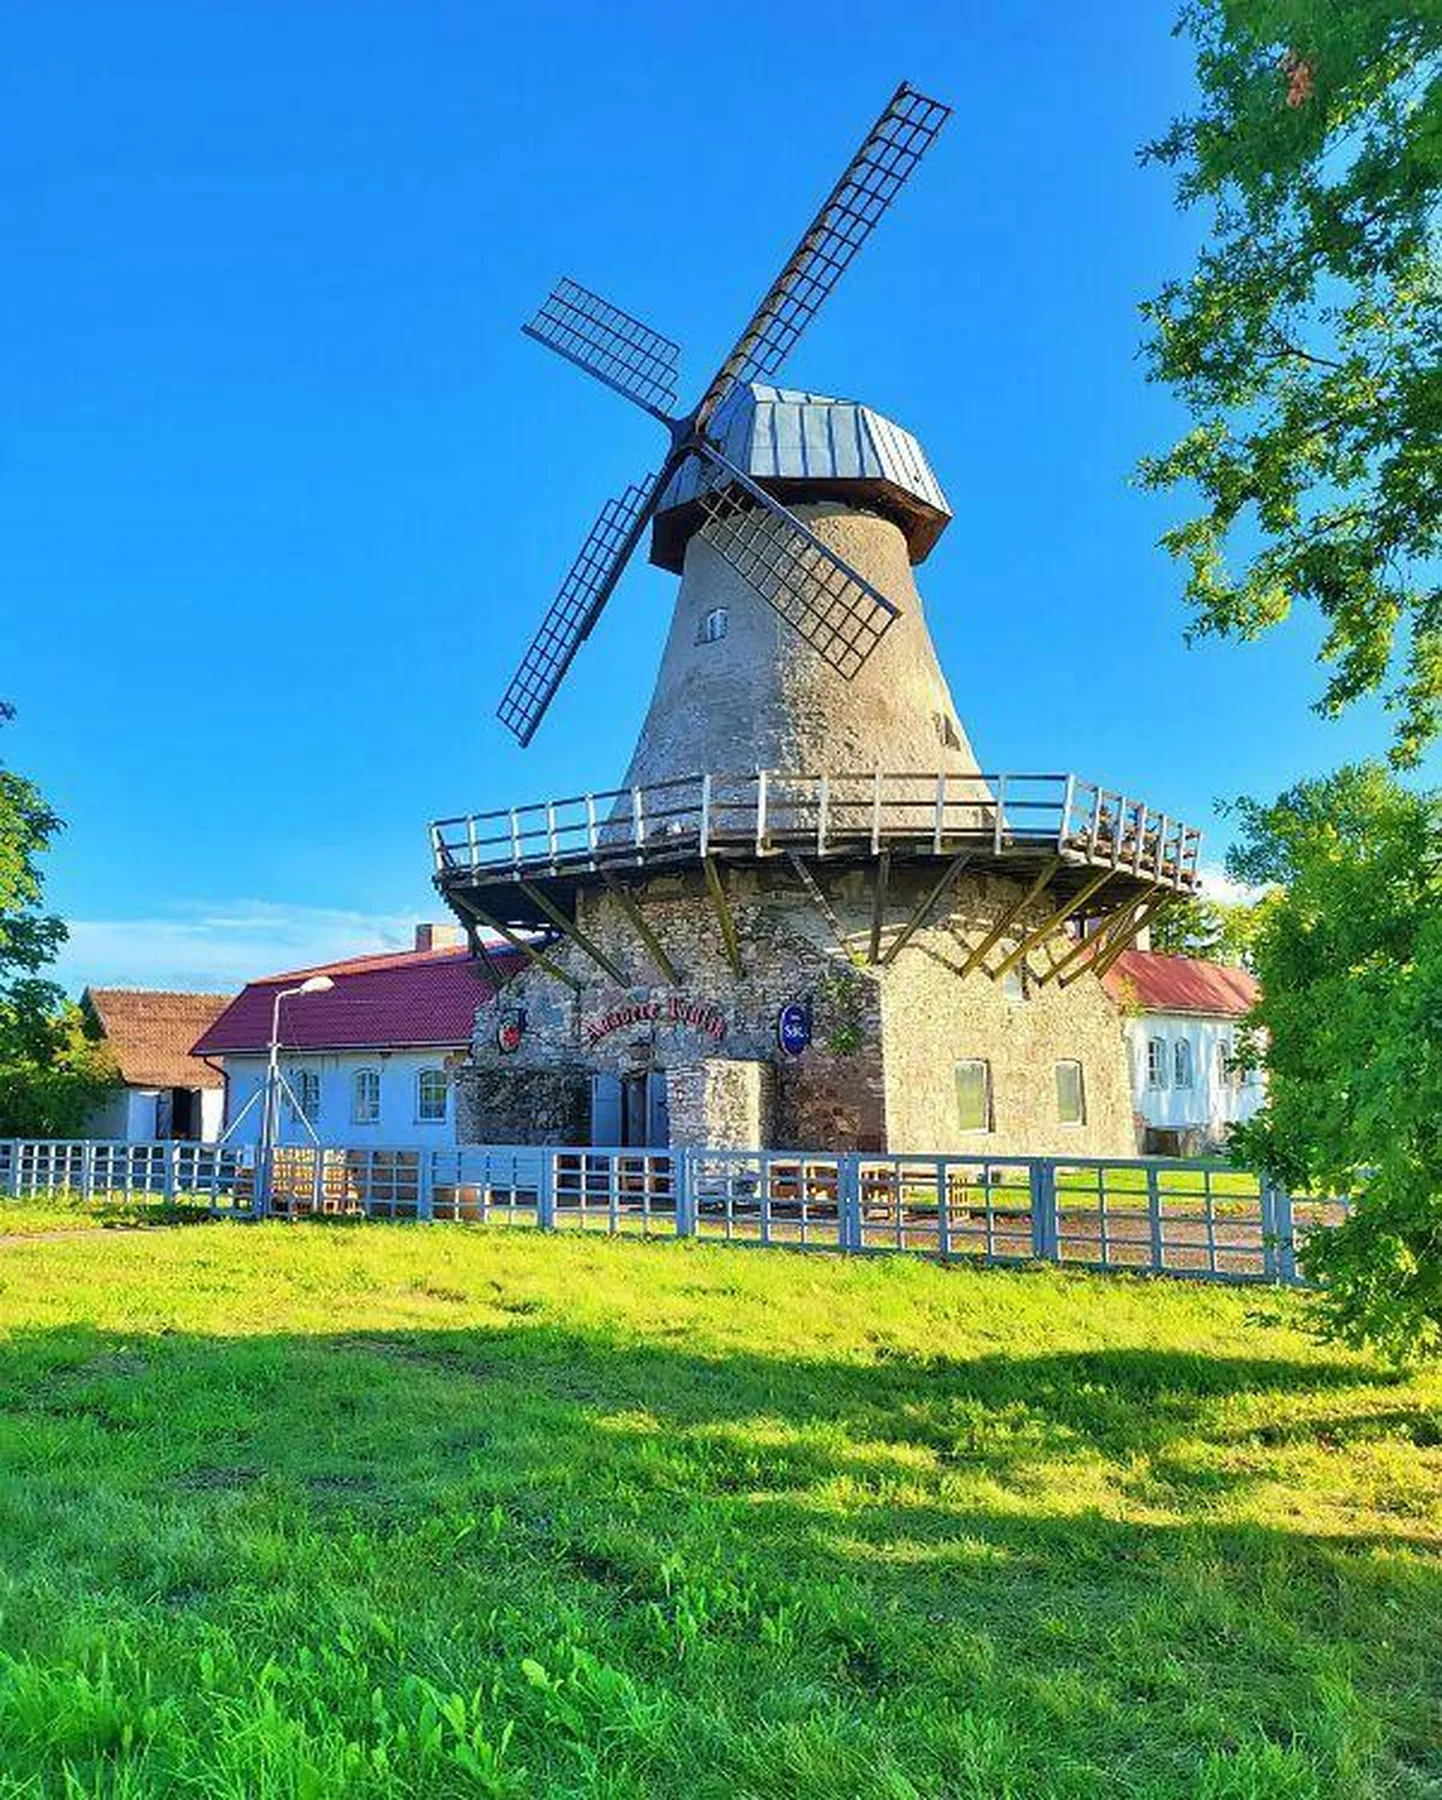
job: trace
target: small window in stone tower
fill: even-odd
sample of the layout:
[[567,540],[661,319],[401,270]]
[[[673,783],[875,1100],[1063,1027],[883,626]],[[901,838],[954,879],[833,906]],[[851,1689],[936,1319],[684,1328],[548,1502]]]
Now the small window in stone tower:
[[1082,1064],[1076,1060],[1061,1060],[1055,1064],[1055,1076],[1059,1124],[1079,1126],[1085,1124],[1085,1096]]
[[952,719],[944,713],[936,713],[934,717],[939,739],[943,746],[948,749],[957,750],[961,749],[961,738],[957,727]]
[[989,1064],[985,1060],[974,1059],[956,1063],[955,1070],[958,1126],[960,1130],[984,1132],[991,1130],[991,1096]]
[[698,641],[702,643],[716,643],[726,636],[728,627],[728,610],[722,606],[708,610],[702,621]]

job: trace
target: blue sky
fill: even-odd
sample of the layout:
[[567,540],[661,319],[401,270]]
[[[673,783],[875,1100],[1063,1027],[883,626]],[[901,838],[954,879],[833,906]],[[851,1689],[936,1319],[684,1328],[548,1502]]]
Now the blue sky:
[[793,384],[863,398],[921,436],[957,515],[921,578],[933,631],[971,738],[986,768],[1076,769],[1208,826],[1213,861],[1226,845],[1213,805],[1385,747],[1377,708],[1332,725],[1314,718],[1316,625],[1302,617],[1255,647],[1184,646],[1179,573],[1155,543],[1176,508],[1131,484],[1136,457],[1176,434],[1181,414],[1142,378],[1137,303],[1188,262],[1198,223],[1175,215],[1166,175],[1138,167],[1135,148],[1188,101],[1191,64],[1160,3],[663,6],[52,4],[23,0],[0,14],[0,230],[8,252],[0,309],[0,689],[20,710],[0,749],[41,784],[70,827],[48,863],[50,900],[73,923],[65,979],[220,986],[252,973],[394,941],[434,909],[424,830],[429,817],[605,786],[619,779],[649,694],[675,582],[642,564],[631,572],[530,751],[519,750],[493,717],[498,693],[602,500],[656,462],[653,424],[518,332],[558,274],[571,274],[683,342],[687,392],[704,380],[897,79],[952,102],[956,116],[786,369]]

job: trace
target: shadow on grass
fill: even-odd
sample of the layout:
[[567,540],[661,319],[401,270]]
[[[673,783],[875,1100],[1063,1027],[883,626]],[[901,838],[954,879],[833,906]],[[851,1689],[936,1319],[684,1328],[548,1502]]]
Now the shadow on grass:
[[[1193,1755],[1186,1746],[1254,1728],[1340,1768],[1347,1744],[1381,1743],[1417,1792],[1442,1773],[1425,1736],[1442,1578],[1419,1539],[1404,1554],[1387,1532],[1226,1520],[1214,1510],[1287,1455],[1348,1433],[1425,1444],[1436,1422],[1399,1402],[1397,1377],[1354,1361],[1202,1356],[1162,1350],[801,1362],[563,1329],[523,1311],[512,1323],[471,1329],[223,1336],[105,1332],[81,1325],[16,1331],[0,1345],[0,1545],[22,1652],[49,1655],[70,1625],[56,1596],[72,1590],[76,1617],[159,1620],[149,1629],[254,1631],[282,1661],[336,1622],[392,1608],[438,1667],[486,1655],[485,1622],[510,1606],[532,1621],[561,1618],[637,1670],[660,1659],[683,1694],[698,1656],[738,1687],[726,1703],[761,1730],[768,1687],[806,1672],[818,1708],[901,1705],[912,1690],[945,1709],[1022,1701],[1063,1744],[1086,1725],[1089,1756]],[[1239,1444],[1257,1451],[1240,1469],[1215,1460]]]

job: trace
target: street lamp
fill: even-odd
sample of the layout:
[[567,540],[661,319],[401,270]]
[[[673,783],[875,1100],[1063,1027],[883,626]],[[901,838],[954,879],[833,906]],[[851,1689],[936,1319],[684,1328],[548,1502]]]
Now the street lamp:
[[278,991],[273,1002],[264,1103],[262,1114],[259,1165],[264,1171],[268,1198],[272,1152],[278,1137],[280,1092],[281,1080],[278,1063],[280,1028],[280,1010],[283,1001],[299,995],[320,993],[331,990],[335,984],[331,976],[315,975],[293,987]]

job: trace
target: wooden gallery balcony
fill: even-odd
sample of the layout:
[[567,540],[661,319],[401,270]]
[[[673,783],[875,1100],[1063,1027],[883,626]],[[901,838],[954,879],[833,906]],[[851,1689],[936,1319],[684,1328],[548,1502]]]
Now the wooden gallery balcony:
[[788,857],[795,864],[853,864],[886,859],[929,860],[1029,878],[1079,905],[1105,881],[1108,903],[1188,895],[1197,889],[1200,832],[1135,798],[1065,774],[866,773],[807,776],[761,771],[742,775],[709,774],[435,821],[430,828],[437,887],[444,896],[466,896],[510,925],[545,925],[555,902],[566,904],[578,886],[676,869]]

